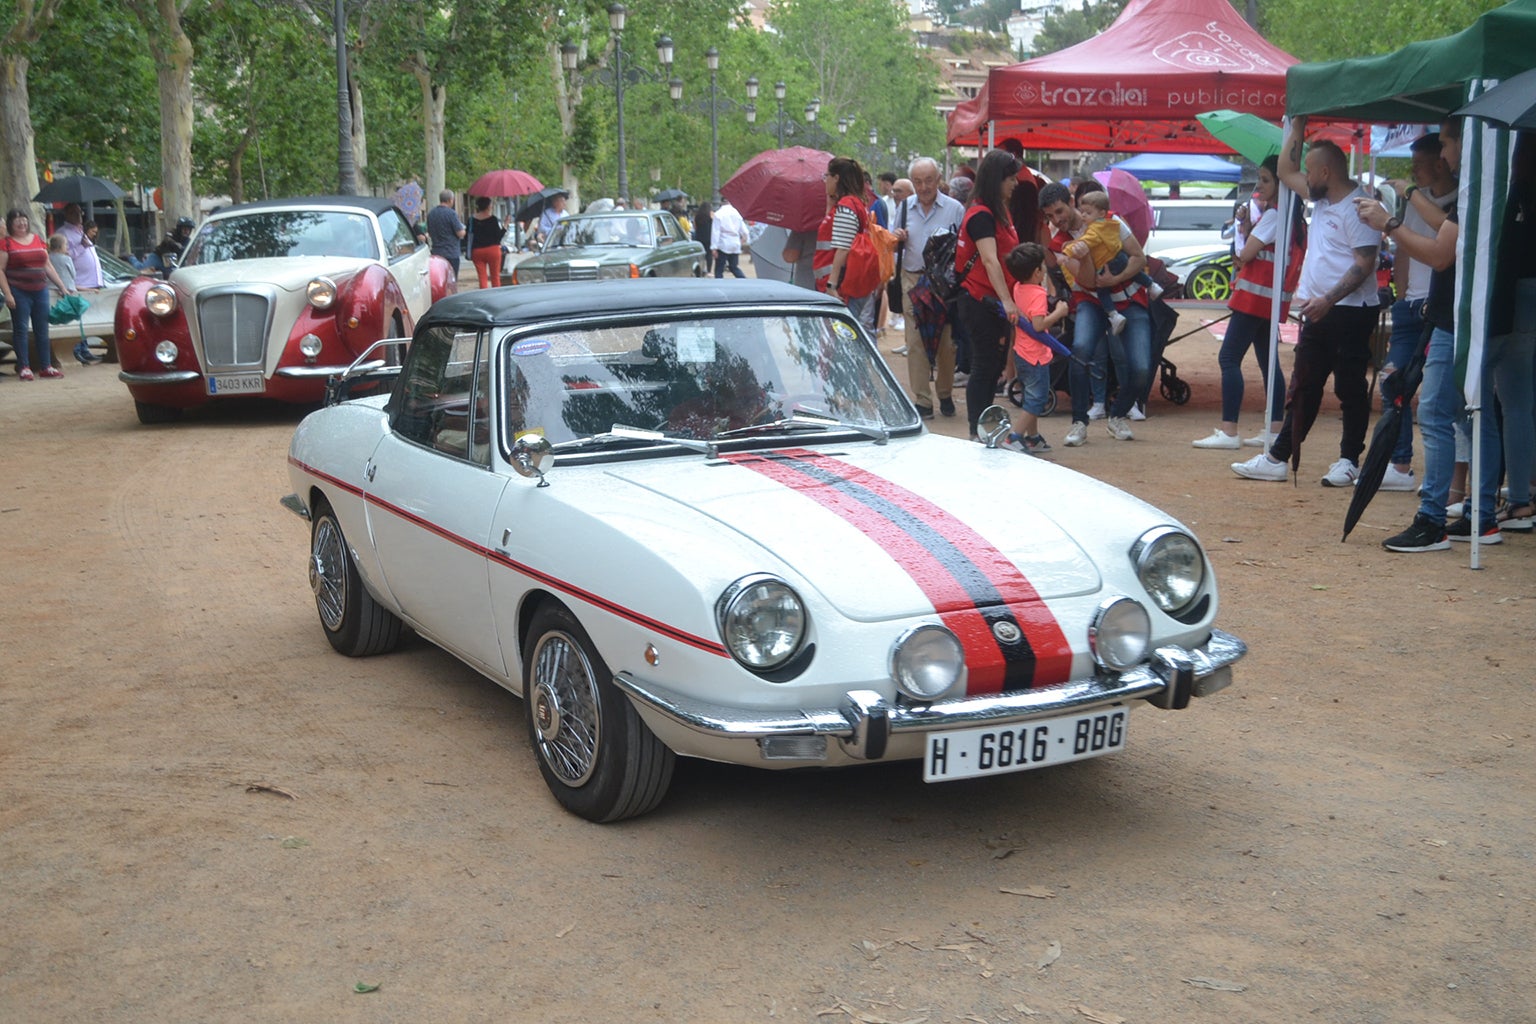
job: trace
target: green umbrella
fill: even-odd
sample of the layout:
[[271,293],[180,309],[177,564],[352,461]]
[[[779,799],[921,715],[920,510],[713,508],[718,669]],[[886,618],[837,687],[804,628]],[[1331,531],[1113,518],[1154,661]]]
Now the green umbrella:
[[1253,114],[1224,109],[1198,114],[1197,119],[1211,135],[1246,159],[1257,164],[1272,155],[1279,155],[1282,139],[1281,127]]
[[77,295],[62,295],[52,303],[49,313],[49,323],[56,325],[67,323],[81,318],[82,314],[89,308],[89,302]]

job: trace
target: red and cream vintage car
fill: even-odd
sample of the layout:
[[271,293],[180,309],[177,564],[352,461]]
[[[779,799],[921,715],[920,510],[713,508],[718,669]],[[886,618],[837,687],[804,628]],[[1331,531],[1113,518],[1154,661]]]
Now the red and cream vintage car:
[[364,372],[394,375],[391,391],[349,399],[343,377],[330,405],[304,419],[290,444],[291,508],[310,522],[309,577],[324,634],[346,656],[385,653],[408,627],[524,699],[528,731],[546,784],[569,811],[598,822],[640,815],[661,801],[678,755],[778,769],[910,760],[929,783],[1045,767],[1122,750],[1135,705],[1180,708],[1227,685],[1245,645],[1214,626],[1219,604],[1211,567],[1198,541],[1176,520],[1121,491],[1046,461],[995,446],[1009,428],[1001,408],[982,415],[987,445],[932,435],[844,304],[793,286],[737,280],[609,281],[477,291],[438,302],[420,322],[402,365]]
[[433,301],[457,290],[451,266],[418,241],[406,216],[388,199],[365,197],[313,197],[240,204],[213,213],[195,232],[178,267],[165,279],[136,278],[117,302],[115,329],[121,379],[128,385],[141,423],[169,422],[188,408],[228,397],[256,396],[307,404],[323,399],[327,379],[341,372],[381,337],[406,337]]

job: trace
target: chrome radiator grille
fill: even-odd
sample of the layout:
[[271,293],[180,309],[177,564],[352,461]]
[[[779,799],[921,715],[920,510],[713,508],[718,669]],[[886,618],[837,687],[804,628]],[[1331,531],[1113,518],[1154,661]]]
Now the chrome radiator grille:
[[210,368],[259,367],[264,365],[265,350],[270,318],[270,301],[266,295],[244,292],[205,294],[198,302],[199,328],[206,361]]
[[546,281],[551,282],[586,281],[598,280],[598,267],[594,264],[587,265],[552,265],[545,268]]

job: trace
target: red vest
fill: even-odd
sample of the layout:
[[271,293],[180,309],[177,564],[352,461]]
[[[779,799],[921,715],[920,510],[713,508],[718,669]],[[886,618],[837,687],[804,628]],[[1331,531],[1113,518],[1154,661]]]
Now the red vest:
[[[1272,243],[1263,248],[1254,259],[1244,265],[1234,283],[1228,305],[1230,309],[1268,321],[1273,314],[1273,290],[1276,246]],[[1299,280],[1304,252],[1294,232],[1288,244],[1289,252],[1279,317],[1283,320],[1289,316],[1289,304]]]
[[[984,210],[991,212],[987,207],[975,203],[966,212],[962,221],[956,247],[955,270],[957,274],[965,270],[967,264],[971,262],[971,268],[961,283],[965,290],[978,301],[994,296],[994,290],[983,260],[977,257],[972,264],[972,257],[977,253],[976,245],[970,234],[969,227],[974,214]],[[997,257],[1003,268],[1005,285],[1011,290],[1014,283],[1006,268],[1005,258],[1018,244],[1018,237],[1009,217],[998,219],[994,214],[995,232],[993,239],[996,244]]]
[[866,229],[868,213],[856,197],[842,196],[827,212],[818,227],[816,248],[813,258],[813,268],[817,291],[827,291],[831,270],[837,250],[832,246],[832,234],[837,208],[841,205],[853,210],[858,218],[859,232]]

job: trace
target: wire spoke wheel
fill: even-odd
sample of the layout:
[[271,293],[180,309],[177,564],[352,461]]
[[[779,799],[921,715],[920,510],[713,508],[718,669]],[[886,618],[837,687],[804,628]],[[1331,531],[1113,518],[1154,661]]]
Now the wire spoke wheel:
[[601,728],[596,681],[591,665],[575,640],[565,632],[551,632],[542,637],[534,653],[534,676],[531,681],[534,722],[540,756],[562,783],[575,787],[586,784],[596,767]]
[[344,543],[340,529],[335,520],[324,515],[315,525],[308,576],[309,585],[314,594],[318,613],[325,629],[333,633],[341,630],[348,600],[348,584]]

